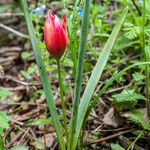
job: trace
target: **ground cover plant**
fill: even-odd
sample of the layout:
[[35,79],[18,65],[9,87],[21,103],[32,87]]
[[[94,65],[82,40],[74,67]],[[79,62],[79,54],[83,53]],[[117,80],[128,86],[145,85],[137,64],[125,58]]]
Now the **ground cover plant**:
[[0,42],[0,133],[0,150],[9,149],[9,150],[52,149],[70,150],[109,149],[116,150],[129,149],[148,150],[150,146],[149,142],[150,138],[149,132],[150,128],[149,122],[150,114],[150,60],[150,47],[149,43],[150,35],[150,29],[149,25],[150,19],[150,4],[149,0],[145,0],[137,1],[133,0],[103,1],[96,0],[54,1],[42,0],[38,1],[22,0],[17,1],[9,0],[8,1],[2,0],[0,7],[1,17],[0,28],[1,37]]

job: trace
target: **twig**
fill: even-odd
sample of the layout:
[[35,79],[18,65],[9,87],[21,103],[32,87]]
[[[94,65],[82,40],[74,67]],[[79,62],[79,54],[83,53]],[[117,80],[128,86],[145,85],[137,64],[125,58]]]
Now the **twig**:
[[19,124],[17,125],[23,126],[24,124],[25,123],[15,120],[11,119],[11,122],[14,123]]
[[15,135],[15,136],[8,145],[5,146],[8,148],[9,148],[22,136],[23,132],[24,131],[20,131],[20,132]]
[[23,38],[28,39],[29,39],[29,36],[15,30],[1,23],[0,22],[0,27],[9,31]]
[[[23,140],[26,136],[27,135],[29,135],[28,131],[29,133],[29,128],[25,130],[25,132],[21,138],[18,142],[17,145],[19,145]],[[29,138],[30,138],[30,137],[29,136]]]
[[132,81],[131,83],[125,86],[112,89],[105,92],[105,94],[107,94],[118,91],[122,90],[131,86],[132,85]]
[[[118,139],[125,148],[129,147],[128,146],[129,144],[130,146],[131,142],[129,139],[122,135],[121,134],[118,138]],[[144,148],[137,146],[139,145],[134,145],[134,149],[137,150],[146,150]]]
[[2,13],[0,14],[0,18],[13,17],[23,16],[23,14],[21,13],[14,13],[8,12],[6,13]]
[[38,86],[42,84],[39,82],[35,83],[31,83],[18,80],[19,79],[12,77],[14,76],[6,75],[5,74],[5,79],[14,81],[21,84],[25,86]]
[[89,145],[99,143],[104,141],[109,140],[123,134],[125,134],[133,131],[135,129],[130,129],[128,130],[122,131],[118,133],[112,135],[102,138],[99,139],[94,141],[88,141],[85,143],[83,144],[85,145]]

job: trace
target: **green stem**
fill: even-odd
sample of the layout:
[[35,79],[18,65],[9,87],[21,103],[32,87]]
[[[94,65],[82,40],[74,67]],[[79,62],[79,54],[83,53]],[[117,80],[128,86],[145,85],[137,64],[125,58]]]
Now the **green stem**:
[[68,150],[72,150],[76,149],[76,144],[74,148],[72,145],[73,141],[74,143],[74,138],[76,127],[77,120],[78,114],[78,109],[80,101],[80,95],[82,80],[83,71],[84,61],[85,52],[86,44],[88,33],[89,18],[90,8],[90,0],[86,0],[84,6],[84,11],[83,9],[84,14],[83,17],[83,21],[81,31],[81,37],[79,45],[78,61],[77,66],[76,76],[75,85],[75,93],[73,106],[73,110],[71,116],[71,123],[70,127],[69,136]]
[[130,145],[127,149],[128,150],[130,150],[133,146],[133,144],[134,146],[137,141],[143,134],[145,130],[144,128],[136,138]]
[[[145,26],[146,12],[146,5],[145,0],[143,0],[143,10],[142,17],[143,15],[142,28],[142,42],[143,52],[145,52],[145,61],[149,61],[149,57],[150,59],[149,54],[150,54],[149,51],[146,50],[145,43]],[[147,64],[145,73],[146,75],[146,90],[147,104],[147,115],[150,119],[150,77],[149,68],[149,64],[148,66]]]
[[64,100],[63,87],[61,75],[60,63],[60,59],[57,59],[58,74],[59,80],[60,93],[61,101],[63,115],[64,127],[66,136],[66,140],[68,140],[68,135],[67,122],[66,109]]
[[0,136],[0,150],[4,150],[4,145],[3,140],[1,134]]
[[145,49],[145,14],[146,16],[145,11],[145,6],[146,8],[145,4],[145,0],[143,0],[143,10],[142,17],[143,15],[142,28],[142,40],[143,48],[143,52]]

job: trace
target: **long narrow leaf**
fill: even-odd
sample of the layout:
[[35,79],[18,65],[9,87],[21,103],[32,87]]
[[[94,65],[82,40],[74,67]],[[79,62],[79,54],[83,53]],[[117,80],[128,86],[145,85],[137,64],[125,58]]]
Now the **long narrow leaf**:
[[109,86],[116,80],[123,76],[127,71],[137,66],[143,65],[147,65],[147,67],[150,63],[150,62],[138,62],[140,63],[136,63],[129,66],[125,68],[119,72],[109,79],[97,95],[95,99],[93,100],[89,106],[86,114],[86,119],[87,117],[91,111],[96,105],[99,101],[99,97],[101,97]]
[[3,140],[1,134],[0,136],[0,150],[4,150],[4,145]]
[[62,131],[60,122],[57,114],[56,107],[54,102],[53,95],[51,89],[50,83],[48,77],[41,55],[39,44],[35,34],[33,26],[28,10],[28,8],[26,0],[20,0],[22,8],[23,8],[24,13],[28,29],[29,34],[31,39],[32,45],[36,59],[37,64],[39,69],[41,79],[43,87],[47,101],[48,106],[51,113],[52,118],[53,122],[57,135],[60,146],[62,150],[64,150],[66,149],[65,146]]
[[71,119],[71,123],[69,139],[68,148],[70,150],[74,147],[72,147],[72,142],[74,141],[73,137],[75,133],[75,131],[77,120],[78,108],[80,100],[80,91],[82,82],[83,70],[84,60],[86,45],[87,38],[88,32],[89,19],[90,7],[90,0],[86,0],[85,2],[84,9],[83,21],[81,31],[81,39],[79,45],[79,49],[78,62],[76,74],[75,89],[75,94],[73,108]]
[[116,24],[107,42],[104,47],[100,57],[97,62],[93,70],[87,85],[82,97],[81,102],[79,106],[78,117],[77,121],[77,125],[75,135],[75,136],[72,147],[73,146],[74,147],[76,146],[79,135],[82,125],[84,118],[85,115],[90,101],[97,84],[100,78],[106,64],[111,51],[115,42],[117,38],[117,36],[126,17],[128,10],[127,8],[126,8],[123,13],[123,14],[119,20]]

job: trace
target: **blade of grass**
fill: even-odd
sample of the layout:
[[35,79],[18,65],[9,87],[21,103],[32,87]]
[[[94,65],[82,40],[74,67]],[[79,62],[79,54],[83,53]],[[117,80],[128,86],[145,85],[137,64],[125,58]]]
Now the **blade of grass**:
[[[143,0],[143,4],[142,17],[142,50],[145,54],[145,61],[150,61],[150,57],[149,46],[146,46],[145,39],[145,30],[146,14],[146,0]],[[147,101],[146,103],[147,107],[146,105],[147,111],[147,115],[150,120],[150,66],[148,65],[147,64],[145,72],[146,76],[146,93]]]
[[4,145],[3,140],[1,134],[0,136],[0,150],[4,150]]
[[38,41],[35,34],[33,26],[28,10],[27,1],[25,0],[20,0],[21,4],[21,5],[23,9],[24,14],[27,25],[28,30],[31,40],[32,45],[36,59],[36,60],[40,74],[41,80],[45,94],[48,106],[51,113],[52,119],[56,132],[61,149],[63,150],[67,149],[65,147],[63,135],[61,125],[59,119],[54,101],[53,96],[51,89],[50,83],[48,77],[42,58]]
[[100,57],[99,58],[93,70],[91,75],[84,92],[79,107],[77,122],[76,131],[74,137],[74,139],[72,147],[75,149],[75,147],[76,147],[79,135],[83,122],[84,118],[85,115],[90,101],[97,84],[100,78],[106,64],[111,51],[115,42],[117,38],[117,36],[126,17],[128,10],[128,8],[126,8],[123,13],[120,19],[119,20],[116,24],[107,42],[104,47]]
[[[147,115],[149,118],[150,120],[150,65],[147,65],[146,68],[145,72],[146,76],[146,81],[145,79],[146,85],[146,91],[147,103],[146,101],[147,107],[146,105],[147,111]],[[145,61],[146,61],[150,62],[150,47],[146,45],[145,48]]]
[[78,59],[76,75],[75,86],[75,92],[73,108],[71,119],[71,124],[70,129],[68,149],[71,150],[72,148],[73,136],[75,133],[75,131],[77,120],[78,107],[80,102],[80,94],[82,81],[83,71],[84,60],[86,44],[88,32],[89,19],[90,7],[90,0],[86,0],[84,6],[84,11],[83,9],[84,14],[83,17],[83,21],[81,31],[81,39],[79,45],[79,50]]
[[86,113],[84,121],[85,119],[86,121],[86,119],[91,111],[96,105],[99,101],[100,100],[99,97],[101,97],[109,86],[116,80],[123,76],[127,71],[137,66],[144,65],[149,65],[150,63],[150,62],[138,62],[140,63],[136,63],[129,66],[125,68],[116,74],[107,81],[107,82],[99,92],[95,98],[90,104],[88,108]]

